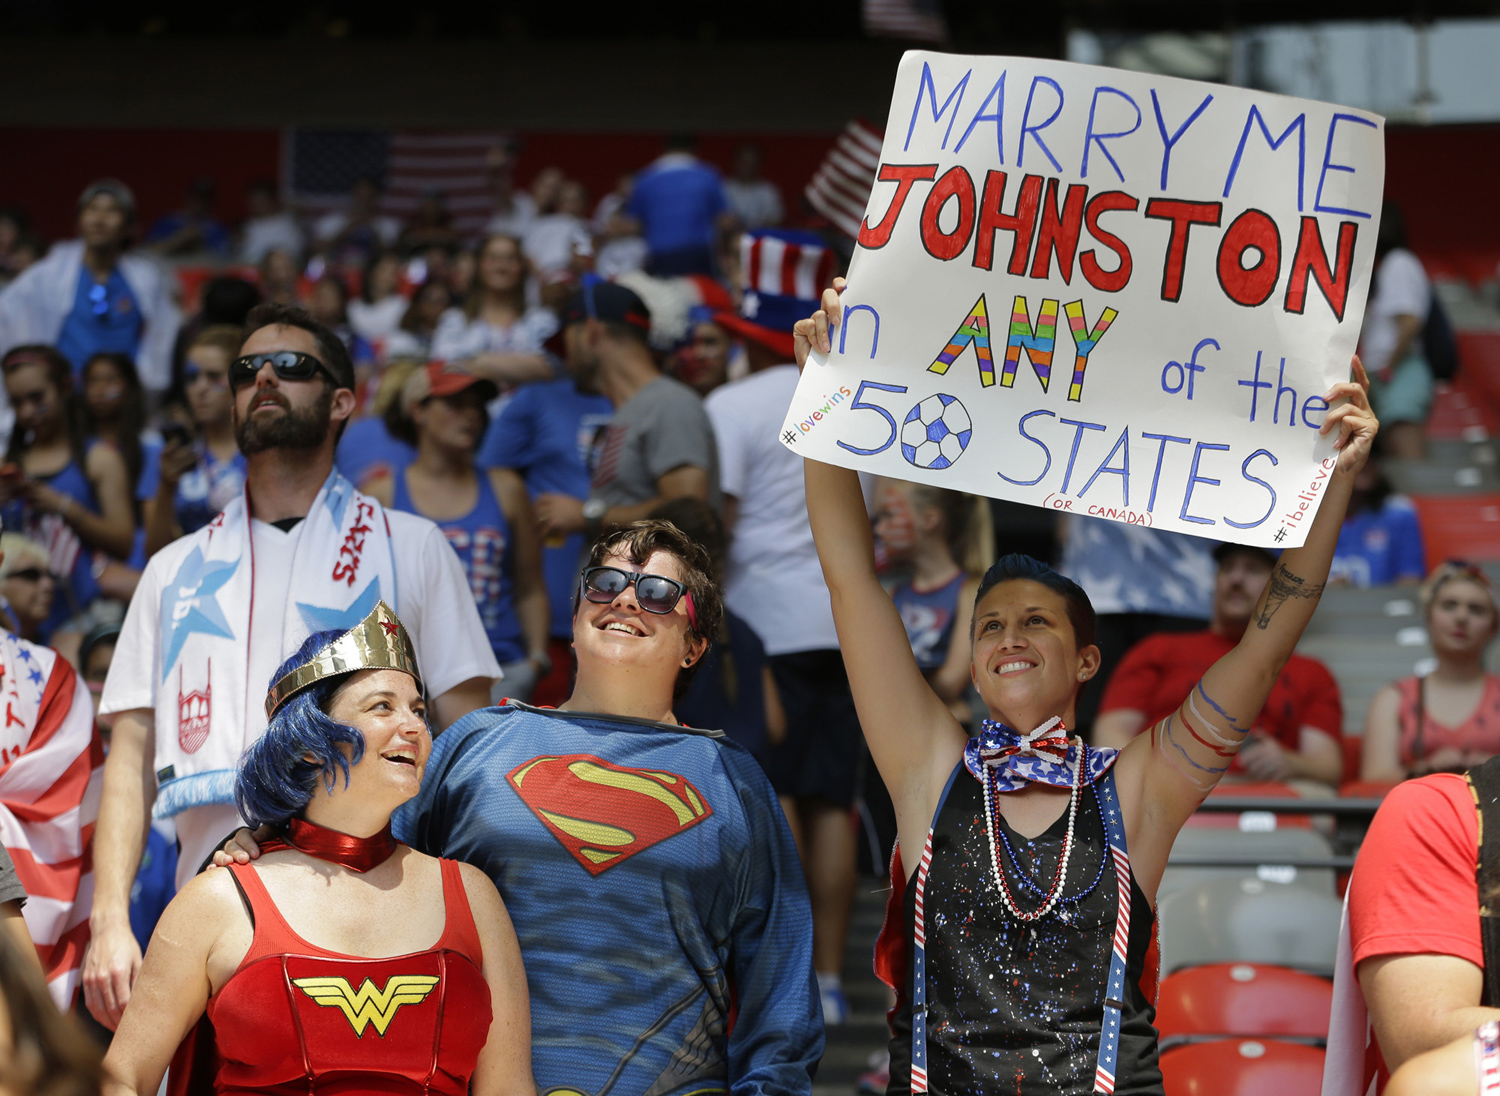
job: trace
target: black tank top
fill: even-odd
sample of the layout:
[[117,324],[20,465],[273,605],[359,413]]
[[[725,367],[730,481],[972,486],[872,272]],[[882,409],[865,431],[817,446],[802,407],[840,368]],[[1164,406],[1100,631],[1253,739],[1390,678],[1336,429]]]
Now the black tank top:
[[[997,1094],[1082,1096],[1093,1091],[1119,891],[1093,786],[1083,789],[1077,813],[1077,836],[1058,908],[1037,922],[1021,923],[1007,913],[993,879],[981,784],[961,768],[935,821],[931,864],[924,894],[927,1019],[927,1085],[933,1096],[975,1096]],[[1154,912],[1132,876],[1130,934],[1127,951],[1126,986],[1115,1088],[1117,1096],[1162,1094],[1153,1006],[1139,987],[1154,926]],[[1014,852],[1040,890],[1033,890],[1015,870],[1003,845],[997,845],[1017,907],[1026,911],[1039,906],[1057,868],[1067,825],[1066,811],[1045,833],[1029,841],[998,820]],[[894,1018],[889,1096],[905,1096],[910,1092],[912,971],[909,962],[903,1006]],[[916,876],[913,871],[904,898],[907,955],[913,955]]]

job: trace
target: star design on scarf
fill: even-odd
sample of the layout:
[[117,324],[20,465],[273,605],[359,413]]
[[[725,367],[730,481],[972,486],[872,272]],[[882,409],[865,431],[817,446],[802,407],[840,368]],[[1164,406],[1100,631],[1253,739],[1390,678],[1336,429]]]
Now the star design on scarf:
[[21,647],[18,651],[18,658],[22,661],[28,663],[32,663],[34,657],[27,648]]
[[373,610],[380,599],[379,577],[372,579],[362,592],[345,608],[315,606],[307,603],[298,602],[297,607],[310,633],[328,630],[346,631],[357,625]]
[[176,574],[167,582],[164,593],[170,595],[175,591],[175,598],[164,596],[162,600],[162,634],[167,640],[162,662],[162,681],[166,680],[171,667],[175,664],[190,636],[195,633],[234,640],[235,636],[217,599],[217,594],[236,572],[240,563],[239,558],[231,562],[206,561],[200,548],[195,546],[185,557]]
[[43,677],[39,669],[34,666],[28,673],[29,680],[36,684],[42,683]]

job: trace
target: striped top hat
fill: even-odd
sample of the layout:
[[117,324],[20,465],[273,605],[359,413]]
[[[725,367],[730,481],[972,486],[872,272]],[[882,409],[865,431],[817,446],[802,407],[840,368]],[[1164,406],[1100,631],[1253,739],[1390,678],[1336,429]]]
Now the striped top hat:
[[714,319],[733,332],[782,354],[789,363],[794,358],[792,330],[796,321],[808,317],[819,308],[822,290],[830,284],[835,270],[835,255],[818,235],[805,231],[782,229],[762,229],[744,233],[740,242],[741,307],[738,313],[719,312]]

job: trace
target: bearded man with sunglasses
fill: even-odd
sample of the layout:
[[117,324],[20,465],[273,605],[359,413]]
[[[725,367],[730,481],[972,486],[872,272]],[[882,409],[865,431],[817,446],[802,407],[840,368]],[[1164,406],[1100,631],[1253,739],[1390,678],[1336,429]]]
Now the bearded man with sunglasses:
[[[464,861],[485,870],[500,891],[520,941],[531,995],[533,1072],[541,1094],[565,1094],[722,1092],[740,1096],[808,1093],[823,1046],[822,1013],[812,968],[812,927],[808,896],[791,833],[768,781],[750,754],[717,731],[682,727],[672,713],[721,623],[723,608],[706,552],[667,521],[637,521],[594,545],[575,595],[573,642],[578,668],[574,694],[555,711],[512,702],[471,715],[436,740],[421,792],[392,818],[395,836],[421,851]],[[242,863],[259,851],[244,830],[228,851]]]
[[94,848],[96,887],[84,980],[86,1001],[97,1019],[113,1029],[125,1007],[142,958],[128,922],[129,890],[137,870],[149,813],[175,819],[180,844],[179,888],[239,820],[232,793],[239,756],[265,731],[264,691],[275,669],[311,632],[354,626],[382,599],[397,609],[416,643],[437,729],[488,703],[491,684],[500,675],[459,560],[436,524],[416,515],[386,510],[333,469],[334,447],[355,406],[353,365],[342,342],[300,307],[267,303],[250,312],[239,357],[229,364],[236,437],[247,464],[246,490],[205,527],[170,544],[150,560],[130,605],[102,697],[100,714],[114,720]]

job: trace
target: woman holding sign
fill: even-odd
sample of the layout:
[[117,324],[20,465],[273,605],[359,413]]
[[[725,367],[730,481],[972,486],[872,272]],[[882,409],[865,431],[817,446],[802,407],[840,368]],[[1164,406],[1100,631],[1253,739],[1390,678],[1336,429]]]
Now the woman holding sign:
[[[1378,426],[1367,401],[1367,377],[1356,359],[1353,382],[1334,385],[1323,433],[1336,433],[1337,465],[1305,546],[1284,552],[1240,644],[1210,668],[1180,709],[1122,750],[1092,749],[1068,734],[1080,689],[1101,668],[1092,608],[1084,590],[1029,557],[1011,554],[992,566],[980,584],[973,612],[971,676],[988,713],[972,741],[926,682],[913,659],[899,616],[877,581],[868,520],[855,471],[806,461],[809,512],[861,724],[896,808],[900,851],[892,866],[897,885],[876,963],[898,994],[890,1092],[1161,1093],[1147,964],[1155,894],[1176,834],[1226,771],[1318,603],[1355,477],[1367,459]],[[817,314],[796,324],[798,362],[814,349],[829,353],[841,281]],[[905,913],[894,925],[897,899]]]

